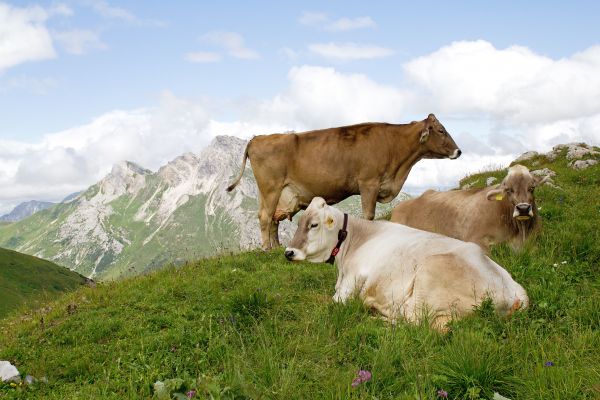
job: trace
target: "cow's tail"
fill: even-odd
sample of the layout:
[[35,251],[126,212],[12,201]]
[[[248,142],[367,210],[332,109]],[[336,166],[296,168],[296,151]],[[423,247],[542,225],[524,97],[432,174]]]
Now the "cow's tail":
[[241,168],[241,170],[234,182],[227,187],[227,192],[231,192],[239,183],[243,175],[244,169],[245,171],[246,162],[248,158],[248,150],[250,145],[250,141],[245,148],[244,156]]

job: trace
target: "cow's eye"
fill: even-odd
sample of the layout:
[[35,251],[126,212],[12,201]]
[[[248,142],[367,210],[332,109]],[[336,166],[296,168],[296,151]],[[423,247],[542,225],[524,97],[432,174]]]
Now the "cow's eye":
[[529,187],[528,191],[530,192],[534,192],[534,187]]
[[310,225],[311,230],[313,228],[314,228],[318,227],[318,223],[314,223]]
[[506,188],[506,193],[508,194],[512,194],[514,191],[512,189],[508,188],[507,190]]

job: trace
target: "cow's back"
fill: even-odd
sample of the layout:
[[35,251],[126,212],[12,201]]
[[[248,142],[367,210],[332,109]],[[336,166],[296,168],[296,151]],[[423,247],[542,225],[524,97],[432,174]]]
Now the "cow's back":
[[528,299],[525,291],[510,275],[506,270],[486,256],[483,250],[475,244],[441,235],[387,222],[376,222],[375,227],[365,239],[358,251],[348,260],[352,265],[349,272],[360,282],[364,282],[362,295],[368,304],[376,308],[386,316],[391,317],[395,312],[418,313],[418,307],[425,303],[432,307],[432,311],[444,313],[454,302],[459,307],[454,310],[461,314],[467,313],[485,297],[491,297],[500,313],[508,313],[516,306],[527,306]]
[[301,203],[309,202],[315,196],[322,196],[331,204],[342,200],[351,195],[359,194],[359,184],[361,180],[373,179],[379,182],[390,182],[394,180],[399,164],[407,158],[412,150],[409,145],[412,138],[418,129],[417,124],[395,125],[383,123],[366,123],[355,125],[297,133],[258,136],[252,139],[248,148],[248,153],[259,187],[281,186],[292,185],[294,192],[299,194]]
[[391,221],[418,229],[429,231],[465,241],[476,241],[472,234],[476,233],[476,227],[487,202],[480,189],[472,190],[455,190],[444,192],[429,190],[417,198],[401,202],[392,210]]

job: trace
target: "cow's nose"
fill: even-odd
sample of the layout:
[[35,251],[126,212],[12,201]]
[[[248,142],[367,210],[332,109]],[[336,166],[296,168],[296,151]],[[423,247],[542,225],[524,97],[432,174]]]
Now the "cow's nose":
[[455,149],[455,150],[451,156],[448,157],[451,159],[457,159],[462,153],[463,152],[459,149]]
[[285,257],[289,260],[292,260],[295,255],[295,252],[292,250],[286,250],[284,253]]
[[517,210],[522,214],[528,214],[531,209],[531,205],[527,203],[520,203],[516,205]]

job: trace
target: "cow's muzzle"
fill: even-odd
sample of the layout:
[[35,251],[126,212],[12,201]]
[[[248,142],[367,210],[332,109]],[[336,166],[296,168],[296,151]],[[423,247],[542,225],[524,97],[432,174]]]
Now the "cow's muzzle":
[[288,248],[290,247],[286,248],[284,254],[287,260],[292,261],[298,261],[303,260],[305,259],[305,255],[303,251],[293,248]]
[[527,220],[534,216],[532,205],[528,203],[520,203],[516,205],[512,216],[518,220]]
[[456,149],[453,153],[453,154],[447,157],[450,159],[457,159],[462,153],[463,152],[459,149]]

